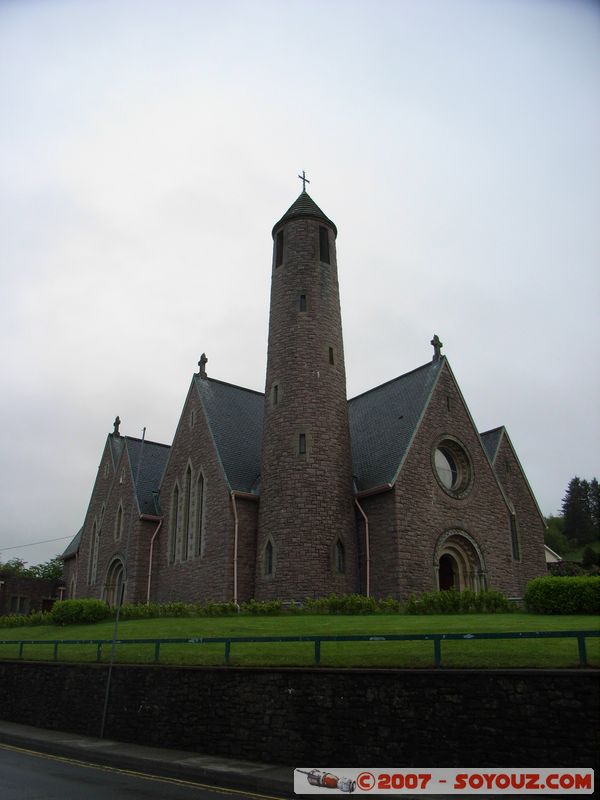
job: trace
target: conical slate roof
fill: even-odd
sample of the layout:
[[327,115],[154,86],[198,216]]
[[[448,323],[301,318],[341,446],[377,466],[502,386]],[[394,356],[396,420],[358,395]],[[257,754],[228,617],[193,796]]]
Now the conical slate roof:
[[301,217],[313,219],[324,222],[333,228],[335,236],[337,236],[337,228],[333,222],[326,216],[306,191],[303,191],[282,217],[273,227],[272,231],[273,237],[276,231],[284,222]]

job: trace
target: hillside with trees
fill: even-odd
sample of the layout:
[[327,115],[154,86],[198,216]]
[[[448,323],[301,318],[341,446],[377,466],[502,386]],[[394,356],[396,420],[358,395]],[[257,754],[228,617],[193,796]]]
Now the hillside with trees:
[[550,515],[546,520],[548,526],[545,537],[546,544],[565,559],[583,563],[584,568],[589,569],[600,563],[600,485],[595,477],[590,480],[580,478],[576,476],[571,479],[566,490],[562,503],[560,515]]
[[3,563],[0,561],[0,578],[19,577],[39,578],[51,580],[61,580],[63,572],[63,562],[60,556],[58,555],[44,563],[28,567],[26,562],[18,558],[13,558]]

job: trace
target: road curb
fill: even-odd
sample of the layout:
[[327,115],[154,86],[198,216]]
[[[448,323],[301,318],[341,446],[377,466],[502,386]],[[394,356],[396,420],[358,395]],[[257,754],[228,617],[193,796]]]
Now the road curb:
[[207,784],[214,786],[282,797],[293,795],[293,768],[228,759],[186,751],[149,747],[55,731],[35,728],[14,723],[0,721],[0,743],[99,765]]

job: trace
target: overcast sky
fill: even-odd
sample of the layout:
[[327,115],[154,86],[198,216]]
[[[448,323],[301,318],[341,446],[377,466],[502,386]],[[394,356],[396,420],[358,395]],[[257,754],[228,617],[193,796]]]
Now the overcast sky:
[[106,435],[119,413],[124,433],[170,444],[201,351],[207,351],[209,376],[263,391],[265,374],[272,226],[300,193],[299,171],[306,169],[311,197],[338,226],[338,258],[349,397],[430,361],[432,333],[438,334],[479,430],[506,425],[544,513],[557,512],[569,478],[599,476],[600,426],[600,4],[581,0],[248,0],[0,1],[0,328],[1,346],[0,559],[19,557],[34,565],[62,551],[69,540],[24,548],[27,543],[75,535],[83,521]]

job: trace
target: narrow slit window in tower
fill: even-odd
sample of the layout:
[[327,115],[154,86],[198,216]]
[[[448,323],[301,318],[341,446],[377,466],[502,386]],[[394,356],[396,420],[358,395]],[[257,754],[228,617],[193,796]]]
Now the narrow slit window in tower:
[[273,545],[269,540],[265,548],[264,561],[264,569],[265,575],[273,575]]
[[335,568],[338,573],[345,573],[345,551],[343,543],[339,539],[335,546]]
[[329,347],[329,363],[330,365],[334,365],[334,351],[332,347]]
[[319,243],[320,261],[328,264],[330,263],[329,246],[329,236],[327,228],[323,226],[319,226]]
[[278,404],[279,396],[279,385],[274,383],[273,388],[273,396],[272,394],[273,401],[273,405],[277,405]]
[[307,310],[307,301],[306,294],[300,294],[299,303],[299,311],[302,312],[306,312]]
[[278,267],[283,263],[283,230],[281,230],[277,233],[276,242],[276,253],[275,266]]
[[305,454],[306,452],[306,436],[304,433],[300,433],[299,436],[298,444],[299,450],[299,454]]

